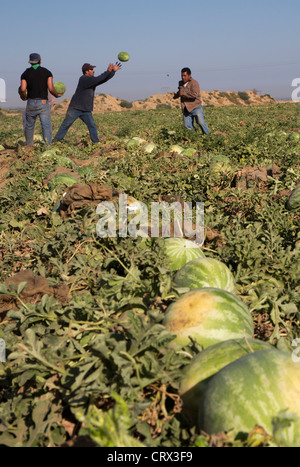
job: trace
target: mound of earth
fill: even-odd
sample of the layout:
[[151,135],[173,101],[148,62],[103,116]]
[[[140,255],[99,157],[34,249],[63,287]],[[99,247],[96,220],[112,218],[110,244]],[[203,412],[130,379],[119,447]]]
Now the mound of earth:
[[[179,99],[175,100],[173,98],[173,93],[167,93],[165,94],[156,94],[149,97],[144,100],[140,100],[129,102],[109,95],[101,94],[95,96],[94,103],[94,113],[102,113],[110,111],[146,110],[169,108],[180,108],[180,103]],[[235,106],[262,105],[273,104],[278,102],[269,95],[260,96],[254,91],[239,92],[201,91],[202,100],[204,105],[215,106]],[[53,112],[57,114],[62,114],[66,113],[68,107],[71,99],[66,99],[54,106]]]

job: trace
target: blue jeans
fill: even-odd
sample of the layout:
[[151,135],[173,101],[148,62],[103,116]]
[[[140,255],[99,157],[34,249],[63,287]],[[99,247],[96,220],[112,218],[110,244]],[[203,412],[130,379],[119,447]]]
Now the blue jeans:
[[48,101],[39,99],[28,99],[26,107],[26,116],[25,131],[26,145],[32,145],[33,141],[36,118],[39,117],[40,119],[42,130],[44,140],[47,145],[51,144],[52,137],[51,114],[51,109]]
[[192,111],[190,112],[189,113],[185,107],[183,114],[183,119],[184,127],[190,130],[196,131],[196,129],[194,125],[194,121],[199,125],[204,135],[205,134],[209,134],[209,130],[205,122],[204,112],[203,105],[200,105]]
[[85,123],[88,128],[90,135],[91,139],[94,143],[99,142],[99,140],[96,125],[91,112],[87,111],[83,111],[73,108],[69,107],[66,114],[65,118],[55,136],[54,141],[61,141],[64,137],[73,123],[74,123],[77,118],[79,118]]

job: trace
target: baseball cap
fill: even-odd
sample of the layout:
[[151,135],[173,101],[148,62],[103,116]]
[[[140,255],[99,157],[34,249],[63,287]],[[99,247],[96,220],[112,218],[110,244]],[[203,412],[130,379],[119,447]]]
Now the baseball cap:
[[29,63],[31,64],[35,64],[39,63],[40,59],[41,61],[41,57],[40,55],[36,53],[32,53],[31,55],[30,53],[29,59]]
[[95,68],[96,67],[88,63],[84,63],[82,67],[82,72],[84,73],[86,71],[91,70]]

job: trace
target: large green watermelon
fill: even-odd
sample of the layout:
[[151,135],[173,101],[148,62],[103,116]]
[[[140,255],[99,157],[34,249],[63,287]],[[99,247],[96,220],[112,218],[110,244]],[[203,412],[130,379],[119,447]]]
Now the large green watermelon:
[[183,149],[183,150],[180,154],[183,156],[192,156],[197,154],[197,150],[193,148],[189,147],[191,148],[187,148]]
[[50,190],[52,190],[61,185],[71,186],[76,183],[79,183],[79,181],[76,177],[71,174],[67,174],[61,173],[59,174],[55,174],[50,180],[48,184]]
[[231,339],[247,338],[251,338],[253,334],[253,321],[248,308],[236,295],[221,289],[209,287],[191,291],[181,296],[167,308],[163,322],[169,332],[177,337],[169,344],[173,347],[180,348],[190,343],[190,337],[196,341],[205,348],[219,342]]
[[232,163],[229,158],[225,155],[221,154],[217,155],[213,155],[210,160],[209,166],[209,170],[211,174],[218,176],[221,172],[228,172],[232,171]]
[[[287,447],[300,447],[300,364],[293,361],[291,354],[276,350],[263,350],[247,355],[229,364],[221,370],[208,382],[199,406],[199,428],[209,434],[232,430],[234,435],[241,433],[249,433],[257,425],[261,426],[270,434],[274,433],[276,441]],[[279,423],[272,425],[278,415],[282,422],[291,421],[290,426],[280,429]]]
[[210,378],[225,366],[243,356],[255,351],[274,348],[271,344],[255,339],[249,339],[242,338],[238,339],[226,340],[210,346],[196,355],[184,369],[180,386],[180,394],[183,401],[183,415],[186,421],[193,425],[197,423],[199,402],[202,395]]
[[122,61],[120,62],[125,62],[129,60],[130,57],[128,53],[126,52],[120,52],[118,55],[118,60]]
[[289,210],[299,209],[300,207],[300,185],[298,185],[292,192],[287,200],[286,204],[286,208]]
[[76,163],[75,165],[72,160],[64,156],[60,155],[58,151],[53,149],[51,149],[43,152],[40,157],[41,160],[48,160],[54,163],[59,166],[73,169],[76,167]]
[[54,87],[57,93],[60,94],[64,94],[66,90],[66,87],[62,82],[58,81],[54,83]]
[[127,146],[126,144],[127,149],[134,149],[139,146],[147,144],[147,141],[139,137],[134,137],[127,141]]
[[228,267],[222,262],[216,259],[206,257],[204,258],[197,258],[192,260],[183,266],[177,273],[175,277],[175,284],[179,287],[187,287],[191,289],[195,289],[205,287],[214,287],[226,290],[235,294],[236,290],[235,281],[233,275]]
[[177,271],[183,267],[187,263],[193,259],[201,257],[205,257],[204,253],[195,242],[189,240],[184,238],[177,238],[173,237],[171,238],[167,238],[164,240],[165,246],[165,252],[168,258],[171,270]]

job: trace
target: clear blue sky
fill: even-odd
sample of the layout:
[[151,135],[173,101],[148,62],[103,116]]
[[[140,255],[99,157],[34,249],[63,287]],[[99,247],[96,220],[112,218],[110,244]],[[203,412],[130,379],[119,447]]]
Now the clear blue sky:
[[152,0],[148,2],[141,0],[54,0],[47,2],[28,0],[22,4],[18,1],[10,0],[0,6],[0,77],[6,81],[7,102],[2,107],[24,106],[17,94],[21,74],[28,66],[28,60],[30,52],[38,52],[42,57],[42,65],[51,70],[55,79],[64,82],[68,88],[64,97],[70,98],[75,90],[83,62],[89,62],[96,66],[96,75],[104,72],[110,62],[115,62],[119,51],[127,51],[131,57],[111,81],[97,88],[97,93],[103,93],[131,101],[145,98],[153,94],[176,91],[182,66],[190,66],[193,76],[204,90],[241,91],[255,88],[264,93],[269,93],[276,98],[290,97],[293,89],[291,85],[293,79],[300,77],[299,34],[299,0],[253,0],[249,2],[233,0],[216,0],[212,2],[199,0],[180,1],[176,0]]

